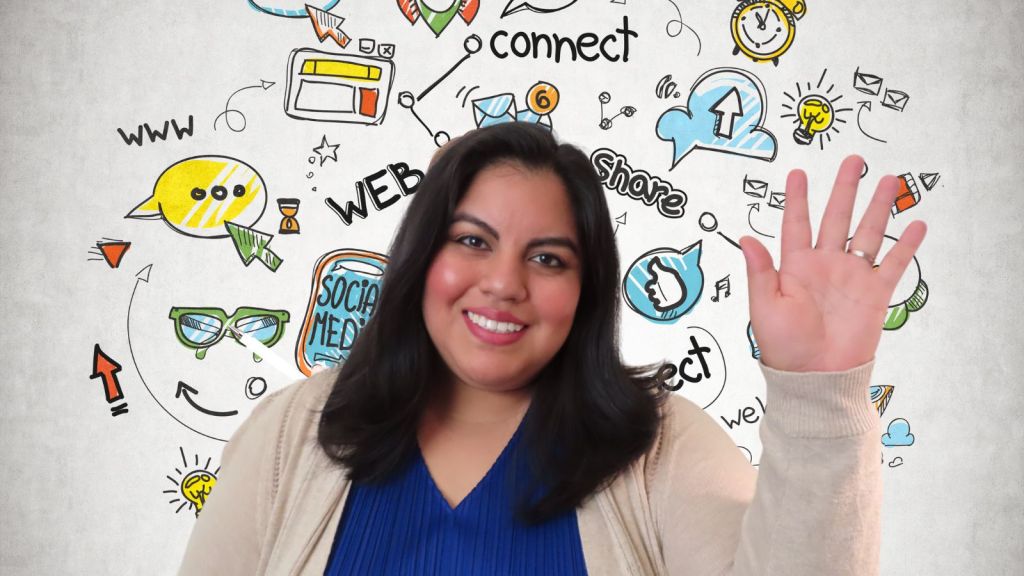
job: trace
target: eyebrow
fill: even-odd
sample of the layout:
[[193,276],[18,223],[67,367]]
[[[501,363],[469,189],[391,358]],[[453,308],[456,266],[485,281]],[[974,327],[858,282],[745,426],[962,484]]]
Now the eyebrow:
[[[568,249],[578,256],[579,250],[575,242],[566,237],[558,236],[549,236],[545,237],[534,238],[527,243],[527,248],[533,248],[539,246],[547,246],[551,245],[564,247]],[[473,224],[481,228],[496,239],[500,239],[499,233],[490,225],[486,222],[470,214],[460,212],[453,215],[452,223],[463,221]]]

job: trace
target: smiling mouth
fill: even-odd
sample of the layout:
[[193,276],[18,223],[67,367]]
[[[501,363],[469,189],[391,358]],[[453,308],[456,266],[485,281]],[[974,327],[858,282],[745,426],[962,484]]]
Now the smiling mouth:
[[504,322],[496,321],[470,311],[466,311],[467,317],[474,325],[492,333],[499,334],[513,334],[521,331],[527,326],[511,322]]

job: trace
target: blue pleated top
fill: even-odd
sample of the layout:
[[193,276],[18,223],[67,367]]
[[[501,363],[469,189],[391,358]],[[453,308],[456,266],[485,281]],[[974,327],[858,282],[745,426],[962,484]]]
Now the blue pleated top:
[[408,465],[387,482],[375,485],[352,483],[325,572],[325,576],[374,575],[447,575],[570,576],[587,574],[575,509],[539,525],[528,526],[513,517],[517,500],[533,479],[523,451],[519,449],[523,421],[487,473],[464,499],[453,509],[434,483],[418,446]]

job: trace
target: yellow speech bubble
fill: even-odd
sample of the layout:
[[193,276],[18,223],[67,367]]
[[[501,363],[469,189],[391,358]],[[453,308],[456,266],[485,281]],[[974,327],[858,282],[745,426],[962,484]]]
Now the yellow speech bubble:
[[266,207],[267,196],[265,183],[257,171],[246,163],[230,157],[210,155],[187,158],[168,167],[157,179],[152,195],[138,205],[124,217],[143,219],[162,219],[178,232],[189,236],[205,238],[223,238],[228,236],[224,223],[228,221],[251,228],[260,219]]

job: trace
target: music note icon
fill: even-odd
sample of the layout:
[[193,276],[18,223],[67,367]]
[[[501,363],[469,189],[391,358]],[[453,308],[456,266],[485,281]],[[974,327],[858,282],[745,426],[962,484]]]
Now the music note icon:
[[710,298],[712,302],[719,302],[721,291],[725,291],[724,297],[729,297],[731,293],[731,287],[729,275],[717,281],[715,285],[716,290],[716,294]]

